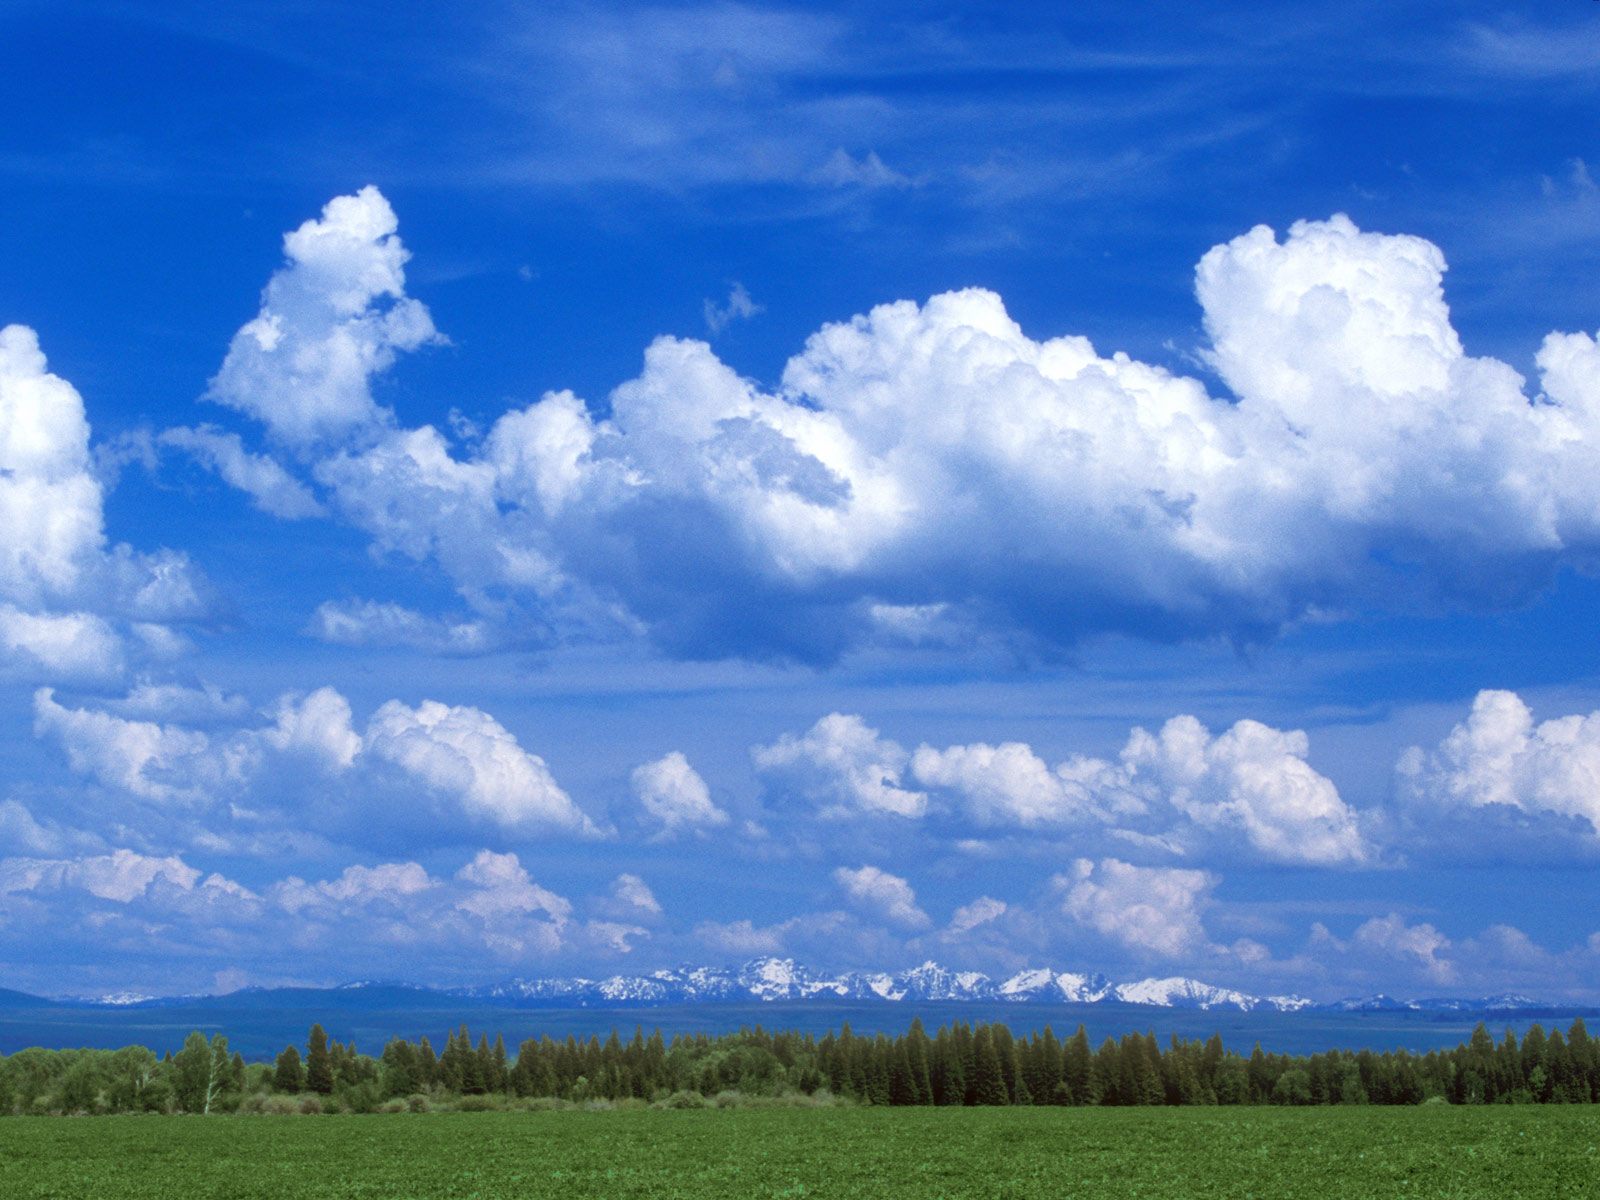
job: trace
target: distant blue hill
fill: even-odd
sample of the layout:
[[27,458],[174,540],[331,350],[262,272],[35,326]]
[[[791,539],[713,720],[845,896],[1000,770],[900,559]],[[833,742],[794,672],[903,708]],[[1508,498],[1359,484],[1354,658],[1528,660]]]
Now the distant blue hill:
[[603,1036],[616,1029],[628,1035],[636,1025],[664,1031],[721,1033],[752,1025],[822,1034],[848,1021],[858,1033],[899,1032],[917,1015],[930,1027],[952,1021],[1002,1021],[1021,1033],[1052,1026],[1068,1033],[1083,1023],[1095,1042],[1136,1030],[1189,1039],[1220,1033],[1230,1046],[1247,1051],[1257,1040],[1271,1051],[1305,1053],[1334,1048],[1419,1051],[1453,1046],[1467,1038],[1478,1020],[1522,1033],[1536,1021],[1549,1026],[1600,1014],[1600,1009],[1541,1004],[1522,996],[1398,1001],[1386,995],[1317,1005],[1296,997],[1256,997],[1184,979],[1146,980],[1119,986],[1102,977],[1032,970],[998,982],[974,973],[951,973],[930,963],[908,972],[819,975],[784,959],[761,959],[737,968],[690,968],[602,980],[560,979],[510,981],[487,987],[444,989],[392,982],[365,982],[330,988],[249,988],[219,996],[46,999],[0,988],[0,1054],[34,1045],[112,1047],[136,1042],[160,1051],[175,1050],[191,1030],[226,1033],[233,1047],[252,1059],[267,1058],[291,1043],[303,1046],[310,1023],[321,1022],[333,1037],[375,1054],[389,1038],[430,1036],[440,1046],[446,1033],[463,1023],[516,1044],[529,1037]]

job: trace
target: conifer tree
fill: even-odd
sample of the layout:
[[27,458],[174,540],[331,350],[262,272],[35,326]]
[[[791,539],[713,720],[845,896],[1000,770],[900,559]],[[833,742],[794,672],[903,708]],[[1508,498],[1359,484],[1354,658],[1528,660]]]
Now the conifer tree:
[[1029,1089],[1036,1103],[1049,1104],[1066,1102],[1070,1095],[1065,1086],[1065,1067],[1063,1050],[1051,1027],[1047,1024],[1033,1052],[1032,1069],[1028,1076]]
[[305,1089],[305,1072],[298,1049],[290,1044],[277,1056],[272,1082],[273,1090],[286,1093],[297,1093]]
[[912,1103],[918,1105],[931,1105],[934,1101],[929,1062],[931,1046],[921,1019],[917,1017],[913,1020],[905,1040],[907,1055],[907,1066],[911,1081]]
[[1093,1074],[1100,1087],[1100,1103],[1108,1106],[1134,1103],[1121,1095],[1122,1074],[1121,1055],[1118,1044],[1108,1035],[1096,1052],[1093,1061]]
[[990,1027],[983,1025],[978,1027],[974,1039],[974,1075],[973,1084],[974,1104],[984,1106],[1001,1106],[1010,1103],[1002,1066]]
[[498,1093],[509,1090],[509,1075],[508,1058],[503,1034],[498,1033],[491,1053],[489,1086],[491,1090]]
[[309,1091],[326,1095],[333,1091],[334,1081],[333,1065],[326,1032],[320,1024],[313,1024],[308,1037],[308,1051],[306,1059],[306,1087]]
[[417,1051],[416,1060],[419,1077],[424,1087],[432,1087],[438,1083],[439,1073],[439,1065],[437,1056],[428,1037],[424,1035],[420,1040]]
[[917,1094],[912,1078],[907,1047],[902,1039],[891,1052],[889,1102],[896,1106],[910,1106],[917,1104]]
[[1596,1099],[1597,1078],[1596,1043],[1590,1038],[1584,1021],[1581,1016],[1574,1019],[1568,1033],[1568,1041],[1573,1070],[1572,1101],[1581,1103],[1590,1102]]
[[1095,1084],[1093,1061],[1086,1029],[1081,1023],[1076,1032],[1066,1045],[1063,1054],[1063,1074],[1071,1104],[1080,1105],[1098,1104],[1100,1100],[1099,1091]]

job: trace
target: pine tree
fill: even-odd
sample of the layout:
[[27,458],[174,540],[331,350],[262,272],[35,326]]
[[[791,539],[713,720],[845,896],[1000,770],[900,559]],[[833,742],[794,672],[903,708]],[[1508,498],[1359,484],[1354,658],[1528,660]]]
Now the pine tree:
[[428,1037],[424,1035],[420,1040],[416,1056],[417,1068],[421,1082],[424,1087],[431,1087],[437,1084],[439,1079],[439,1064],[437,1056]]
[[334,1080],[333,1065],[326,1032],[320,1024],[314,1024],[311,1028],[308,1039],[308,1051],[306,1059],[306,1087],[309,1091],[325,1095],[333,1092]]
[[1099,1104],[1100,1097],[1095,1082],[1092,1053],[1085,1028],[1081,1023],[1076,1032],[1067,1044],[1063,1053],[1063,1074],[1070,1103],[1077,1105]]
[[491,1053],[489,1087],[492,1092],[505,1092],[509,1090],[509,1073],[507,1053],[503,1034],[498,1034]]
[[1589,1035],[1583,1017],[1576,1017],[1569,1029],[1568,1041],[1573,1071],[1573,1101],[1581,1103],[1594,1101],[1597,1094],[1597,1053],[1596,1043]]
[[1053,1104],[1065,1101],[1071,1095],[1065,1085],[1065,1066],[1063,1050],[1051,1027],[1047,1024],[1036,1046],[1032,1048],[1031,1070],[1028,1075],[1029,1088],[1035,1102],[1041,1104]]
[[914,1018],[905,1040],[907,1055],[907,1064],[910,1076],[913,1098],[910,1103],[920,1105],[930,1105],[934,1103],[934,1097],[929,1062],[931,1043],[920,1018]]
[[911,1106],[917,1103],[917,1094],[912,1078],[907,1047],[902,1039],[892,1050],[891,1055],[889,1103],[896,1106]]
[[1099,1103],[1107,1106],[1128,1104],[1133,1102],[1123,1097],[1120,1090],[1122,1073],[1119,1047],[1114,1039],[1107,1036],[1096,1052],[1092,1061],[1093,1075],[1099,1086]]
[[273,1090],[286,1093],[297,1093],[305,1089],[305,1072],[298,1049],[290,1044],[277,1056],[272,1082]]
[[974,1104],[984,1106],[1001,1106],[1010,1103],[1002,1066],[990,1027],[984,1024],[978,1028],[974,1040],[974,1077],[973,1082]]
[[418,1090],[422,1083],[417,1063],[417,1053],[410,1043],[403,1039],[395,1038],[386,1044],[381,1056],[382,1094],[387,1098],[409,1095]]

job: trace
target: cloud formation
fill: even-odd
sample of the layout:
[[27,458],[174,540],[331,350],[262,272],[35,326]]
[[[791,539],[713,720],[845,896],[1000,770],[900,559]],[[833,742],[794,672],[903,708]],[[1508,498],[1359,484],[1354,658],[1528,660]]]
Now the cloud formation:
[[774,796],[794,794],[812,803],[823,817],[845,817],[862,814],[887,814],[910,818],[922,817],[927,807],[927,795],[899,786],[910,756],[896,743],[884,740],[858,716],[833,713],[822,718],[802,736],[784,734],[776,743],[752,749],[753,762]]
[[[206,874],[177,856],[150,856],[121,849],[77,857],[0,857],[0,918],[22,946],[40,937],[65,938],[79,947],[85,961],[73,965],[88,979],[106,980],[120,990],[136,979],[146,986],[209,978],[217,954],[247,965],[252,979],[263,982],[341,982],[406,966],[419,978],[481,982],[486,965],[517,971],[549,969],[553,963],[610,959],[630,953],[633,941],[651,936],[643,924],[604,919],[535,882],[517,856],[481,850],[449,877],[435,876],[414,860],[355,864],[328,878],[308,880],[294,874],[251,888],[216,873]],[[634,913],[649,917],[650,891],[641,879],[625,876],[618,886],[632,896]],[[325,944],[339,946],[337,964],[312,952]]]
[[1116,762],[1077,754],[1052,767],[1024,743],[954,745],[941,749],[924,744],[910,754],[855,716],[833,713],[800,736],[787,734],[752,755],[771,798],[800,797],[831,818],[883,814],[955,822],[966,834],[1017,831],[1102,833],[1172,853],[1220,852],[1227,856],[1312,865],[1361,865],[1376,856],[1359,814],[1344,802],[1333,783],[1308,764],[1308,736],[1244,719],[1215,737],[1194,716],[1175,716],[1154,733],[1136,727]]
[[754,301],[743,284],[735,281],[731,286],[727,300],[721,304],[709,299],[703,302],[704,319],[708,330],[713,336],[719,334],[735,321],[749,320],[764,311],[764,307]]
[[[224,814],[249,826],[324,822],[330,830],[358,840],[396,822],[434,817],[448,827],[452,818],[509,835],[548,834],[596,838],[602,832],[559,786],[542,758],[525,750],[512,733],[482,709],[425,701],[414,707],[393,700],[379,707],[359,733],[347,698],[329,686],[304,695],[288,694],[278,700],[265,724],[228,726],[212,732],[154,720],[132,719],[104,709],[63,706],[50,688],[35,695],[35,732],[62,744],[72,769],[108,788],[148,802],[164,813]],[[302,773],[321,799],[290,818],[279,810],[295,801],[286,783]],[[226,842],[223,829],[205,825],[199,836],[209,842]],[[403,803],[373,807],[373,796],[400,796]]]
[[102,486],[94,473],[89,445],[90,429],[81,397],[67,381],[51,373],[35,332],[23,325],[0,327],[0,530],[0,634],[1,662],[52,677],[105,677],[118,675],[130,656],[147,656],[171,636],[165,623],[199,619],[210,610],[203,581],[184,556],[168,550],[144,556],[123,545],[111,545],[105,535]]
[[414,350],[438,338],[425,305],[404,295],[404,264],[409,257],[397,236],[398,220],[385,198],[370,185],[355,194],[330,200],[319,219],[309,220],[283,238],[287,265],[274,275],[263,293],[259,314],[237,332],[210,390],[211,398],[261,420],[274,438],[290,446],[370,434],[390,419],[371,394],[371,379],[391,366],[400,352]]
[[423,308],[405,296],[394,214],[374,189],[339,199],[288,239],[291,264],[270,283],[262,315],[236,337],[215,391],[295,444],[328,440],[313,469],[341,514],[390,552],[437,560],[471,603],[497,595],[515,611],[567,622],[579,608],[613,630],[639,629],[674,654],[831,659],[857,645],[906,636],[904,614],[915,611],[947,629],[994,632],[1043,650],[1108,630],[1153,637],[1263,637],[1312,613],[1505,604],[1526,595],[1564,561],[1582,562],[1600,545],[1597,352],[1586,334],[1551,335],[1537,358],[1544,389],[1536,404],[1507,363],[1466,355],[1443,300],[1444,255],[1424,239],[1363,232],[1345,217],[1294,224],[1283,239],[1262,226],[1206,253],[1196,274],[1211,363],[1233,396],[1070,335],[1039,342],[1025,335],[992,292],[974,289],[886,305],[813,334],[771,392],[740,376],[701,342],[663,336],[646,349],[643,373],[612,392],[604,420],[567,392],[505,414],[467,455],[433,427],[398,430],[369,387],[397,354],[435,336]]
[[858,868],[839,867],[833,873],[834,880],[853,904],[896,925],[912,929],[926,928],[930,923],[928,915],[917,905],[915,893],[907,880],[869,864]]
[[1196,954],[1207,945],[1201,914],[1218,879],[1203,870],[1139,867],[1111,858],[1096,861],[1077,859],[1068,874],[1058,877],[1057,883],[1063,893],[1062,911],[1095,934],[1138,953],[1167,958]]
[[680,833],[725,826],[731,818],[714,803],[707,785],[682,752],[673,751],[659,759],[640,765],[631,773],[631,784],[636,798],[645,816],[659,827],[659,837],[670,838]]
[[1435,828],[1442,823],[1464,833],[1474,824],[1497,839],[1512,837],[1544,834],[1593,849],[1600,841],[1600,713],[1565,715],[1536,724],[1529,706],[1514,691],[1487,690],[1477,693],[1467,717],[1434,748],[1410,747],[1401,758],[1397,769],[1398,793],[1406,816]]

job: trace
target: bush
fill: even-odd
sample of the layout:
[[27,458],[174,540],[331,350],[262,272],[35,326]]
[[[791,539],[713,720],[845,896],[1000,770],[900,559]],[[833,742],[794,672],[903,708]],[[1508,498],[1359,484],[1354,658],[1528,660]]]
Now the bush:
[[703,1109],[711,1106],[704,1095],[697,1091],[682,1089],[654,1102],[653,1107],[660,1109]]
[[321,1115],[324,1111],[324,1106],[320,1097],[316,1095],[308,1095],[300,1098],[298,1102],[298,1112],[303,1115]]
[[457,1112],[478,1112],[501,1111],[504,1106],[499,1096],[487,1094],[462,1096],[456,1107]]
[[518,1106],[521,1111],[532,1112],[543,1112],[564,1111],[572,1107],[570,1103],[556,1097],[530,1097],[521,1101]]
[[369,1080],[345,1087],[337,1094],[341,1110],[353,1113],[368,1114],[378,1111],[381,1098],[377,1085]]
[[413,1113],[426,1113],[430,1111],[432,1106],[427,1096],[419,1093],[414,1093],[405,1098],[406,1110]]

